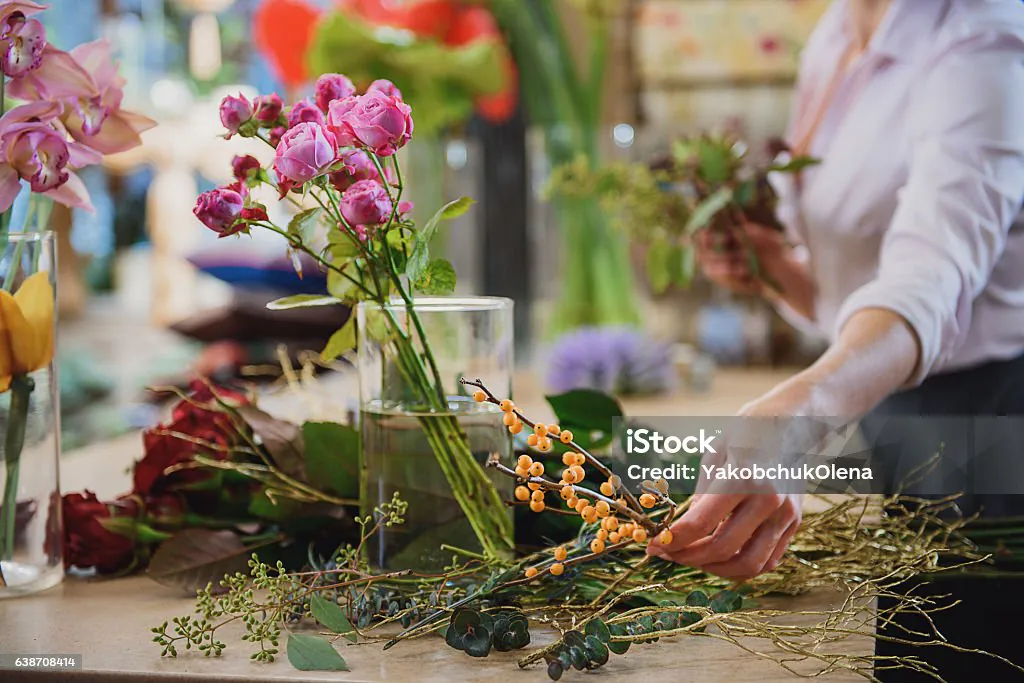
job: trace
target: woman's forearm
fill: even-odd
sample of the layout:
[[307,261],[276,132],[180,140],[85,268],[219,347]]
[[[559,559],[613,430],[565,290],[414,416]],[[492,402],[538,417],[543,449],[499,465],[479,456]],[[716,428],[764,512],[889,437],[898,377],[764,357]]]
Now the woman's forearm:
[[767,269],[767,273],[778,287],[778,291],[765,287],[765,296],[772,303],[777,305],[781,300],[797,313],[810,321],[815,320],[815,286],[806,265],[798,260],[790,249],[785,254]]
[[744,413],[767,415],[811,415],[857,419],[871,410],[890,395],[905,386],[917,367],[920,354],[918,340],[910,325],[900,316],[886,309],[866,309],[852,315],[837,340],[819,360],[750,406]]

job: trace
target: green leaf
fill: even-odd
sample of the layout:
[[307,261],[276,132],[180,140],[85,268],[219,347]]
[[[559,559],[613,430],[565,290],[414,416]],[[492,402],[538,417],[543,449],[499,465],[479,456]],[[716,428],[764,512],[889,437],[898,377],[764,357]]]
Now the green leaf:
[[584,633],[589,636],[594,636],[603,642],[607,642],[610,640],[611,634],[608,627],[603,620],[597,618],[588,622],[585,628]]
[[742,605],[743,597],[740,593],[728,590],[723,590],[716,593],[710,600],[710,609],[716,613],[727,613],[739,610]]
[[672,247],[662,239],[650,244],[646,256],[646,271],[652,289],[655,294],[663,294],[672,283]]
[[609,651],[604,642],[595,635],[588,635],[585,640],[585,648],[592,664],[599,666],[605,665],[609,658]]
[[338,305],[342,303],[338,298],[326,295],[300,294],[281,298],[271,302],[266,305],[267,309],[277,311],[322,306]]
[[683,287],[687,287],[691,285],[695,277],[697,265],[696,250],[691,244],[681,249],[680,264],[680,270],[676,280],[677,284]]
[[570,424],[573,428],[611,433],[614,419],[623,417],[624,412],[616,399],[602,392],[586,389],[578,389],[557,395],[547,396],[546,398],[563,428]]
[[342,608],[336,603],[328,600],[318,594],[314,594],[310,601],[310,608],[313,618],[325,628],[334,633],[343,635],[352,642],[357,642],[357,635]]
[[562,664],[557,660],[548,661],[547,673],[550,679],[557,682],[561,677],[564,671]]
[[187,529],[178,532],[159,546],[152,556],[147,573],[153,580],[163,585],[178,588],[187,593],[193,593],[210,583],[217,584],[225,575],[248,571],[248,561],[252,551],[256,546],[246,546],[235,533],[227,530]]
[[347,664],[330,642],[321,637],[314,635],[293,633],[288,636],[287,647],[287,656],[289,661],[295,669],[302,671],[349,671]]
[[332,362],[344,353],[356,347],[356,327],[355,320],[356,316],[352,314],[341,328],[334,333],[329,339],[321,353],[321,360],[326,363]]
[[475,201],[467,197],[461,197],[445,205],[425,224],[420,233],[422,240],[428,242],[432,240],[439,227],[440,221],[454,219],[464,215],[475,202]]
[[733,190],[728,187],[722,187],[698,204],[691,214],[684,229],[685,233],[691,235],[709,226],[714,217],[733,201]]
[[806,168],[820,164],[822,160],[811,157],[803,156],[799,156],[791,159],[786,163],[770,165],[767,172],[796,173]]
[[330,422],[308,422],[302,425],[302,433],[305,444],[306,467],[310,482],[316,482],[316,487],[340,497],[356,499],[359,495],[359,463],[360,439],[358,431],[349,426]]
[[734,200],[739,207],[745,208],[751,204],[757,197],[757,179],[750,179],[742,182],[737,185],[734,195]]
[[287,475],[306,482],[306,473],[302,435],[299,425],[278,419],[252,405],[244,405],[235,408],[239,415],[249,426],[275,465]]
[[453,266],[445,259],[436,259],[431,261],[426,270],[415,280],[414,285],[417,290],[423,293],[431,295],[446,295],[454,292],[456,283],[456,274]]
[[322,213],[322,208],[310,208],[297,214],[291,219],[287,228],[288,234],[299,238],[303,243],[307,244],[315,238],[315,231]]
[[[619,655],[625,654],[629,649],[632,641],[609,641],[607,644],[608,649],[612,652]],[[628,635],[627,629],[621,624],[613,624],[609,626],[610,635],[615,636],[624,636]]]
[[707,595],[707,594],[700,590],[695,590],[688,594],[685,600],[685,605],[693,607],[706,607],[710,605],[710,600]]
[[412,282],[416,282],[428,268],[430,260],[430,256],[429,243],[418,236],[413,249],[406,264],[406,274]]
[[293,499],[278,495],[272,499],[268,494],[266,487],[262,487],[252,495],[252,497],[247,508],[248,513],[257,518],[278,522],[287,520],[297,514],[303,505]]
[[734,143],[726,139],[710,139],[704,138],[699,141],[697,150],[698,172],[705,181],[713,186],[726,182],[731,178],[736,159],[733,149]]
[[107,530],[133,540],[146,544],[161,543],[171,538],[173,534],[157,530],[150,526],[133,518],[121,517],[111,517],[96,520]]
[[328,250],[332,257],[332,263],[338,265],[350,259],[360,255],[361,252],[358,244],[344,232],[342,234],[331,241],[329,245]]

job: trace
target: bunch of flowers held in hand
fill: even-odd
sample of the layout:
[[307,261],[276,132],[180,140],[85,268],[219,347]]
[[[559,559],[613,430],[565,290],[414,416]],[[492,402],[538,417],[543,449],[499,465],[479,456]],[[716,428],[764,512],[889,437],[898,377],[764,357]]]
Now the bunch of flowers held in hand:
[[156,125],[151,119],[121,109],[124,81],[119,75],[108,42],[100,40],[78,46],[69,52],[62,51],[48,42],[44,25],[34,16],[48,7],[26,0],[0,0],[0,63],[5,79],[5,94],[22,102],[0,117],[0,212],[9,209],[20,191],[22,181],[28,182],[31,190],[68,206],[91,209],[88,192],[74,171],[100,162],[104,155],[127,150],[141,144],[140,133]]

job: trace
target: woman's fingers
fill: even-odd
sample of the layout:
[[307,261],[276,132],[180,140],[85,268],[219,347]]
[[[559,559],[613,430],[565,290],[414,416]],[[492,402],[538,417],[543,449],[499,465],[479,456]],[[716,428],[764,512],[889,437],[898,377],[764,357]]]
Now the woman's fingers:
[[[724,523],[719,526],[711,537],[670,553],[673,560],[681,564],[698,567],[723,563],[732,560],[752,539],[760,528],[779,511],[786,497],[778,494],[756,494],[746,496]],[[764,550],[763,562],[767,562],[775,545]],[[785,524],[779,530],[780,535],[789,523],[787,519]]]
[[737,494],[703,494],[696,497],[689,509],[677,520],[671,526],[673,537],[672,543],[668,545],[653,544],[648,547],[671,554],[682,550],[691,544],[712,534],[724,520],[728,518],[743,500],[744,496]]
[[736,580],[745,580],[756,576],[777,566],[799,524],[792,519],[792,511],[782,507],[760,526],[743,548],[730,559],[724,562],[704,564],[701,568],[709,573],[725,578]]

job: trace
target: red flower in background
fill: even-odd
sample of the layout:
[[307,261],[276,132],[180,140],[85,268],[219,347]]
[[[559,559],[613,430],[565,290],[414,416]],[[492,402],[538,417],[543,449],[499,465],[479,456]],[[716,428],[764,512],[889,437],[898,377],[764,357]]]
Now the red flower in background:
[[135,518],[139,511],[138,501],[133,497],[125,497],[113,503],[106,503],[99,500],[93,492],[67,494],[63,498],[63,518],[65,538],[65,567],[95,568],[98,572],[104,574],[115,573],[129,568],[135,560],[135,544],[133,540],[108,529],[103,522],[115,518]]
[[[172,411],[171,421],[143,433],[144,457],[136,463],[133,476],[133,492],[139,495],[146,496],[162,492],[170,482],[165,472],[169,467],[189,461],[198,451],[221,460],[229,455],[222,449],[232,444],[237,430],[218,404],[217,399],[232,405],[241,405],[249,403],[244,395],[227,389],[217,388],[215,397],[209,384],[197,380],[192,386],[189,400],[180,401]],[[186,435],[188,440],[177,435]],[[211,444],[205,447],[199,444]]]
[[[476,104],[478,112],[487,120],[496,123],[504,122],[514,114],[518,98],[518,74],[514,61],[495,18],[486,8],[456,0],[418,0],[402,3],[391,0],[336,0],[337,7],[376,25],[388,26],[409,31],[422,39],[433,39],[453,48],[483,41],[494,41],[503,54],[504,69],[507,75],[505,89],[497,94],[478,97]],[[307,0],[266,0],[256,11],[254,19],[254,38],[273,66],[279,78],[291,89],[297,88],[311,80],[305,60],[313,40],[322,12]]]

